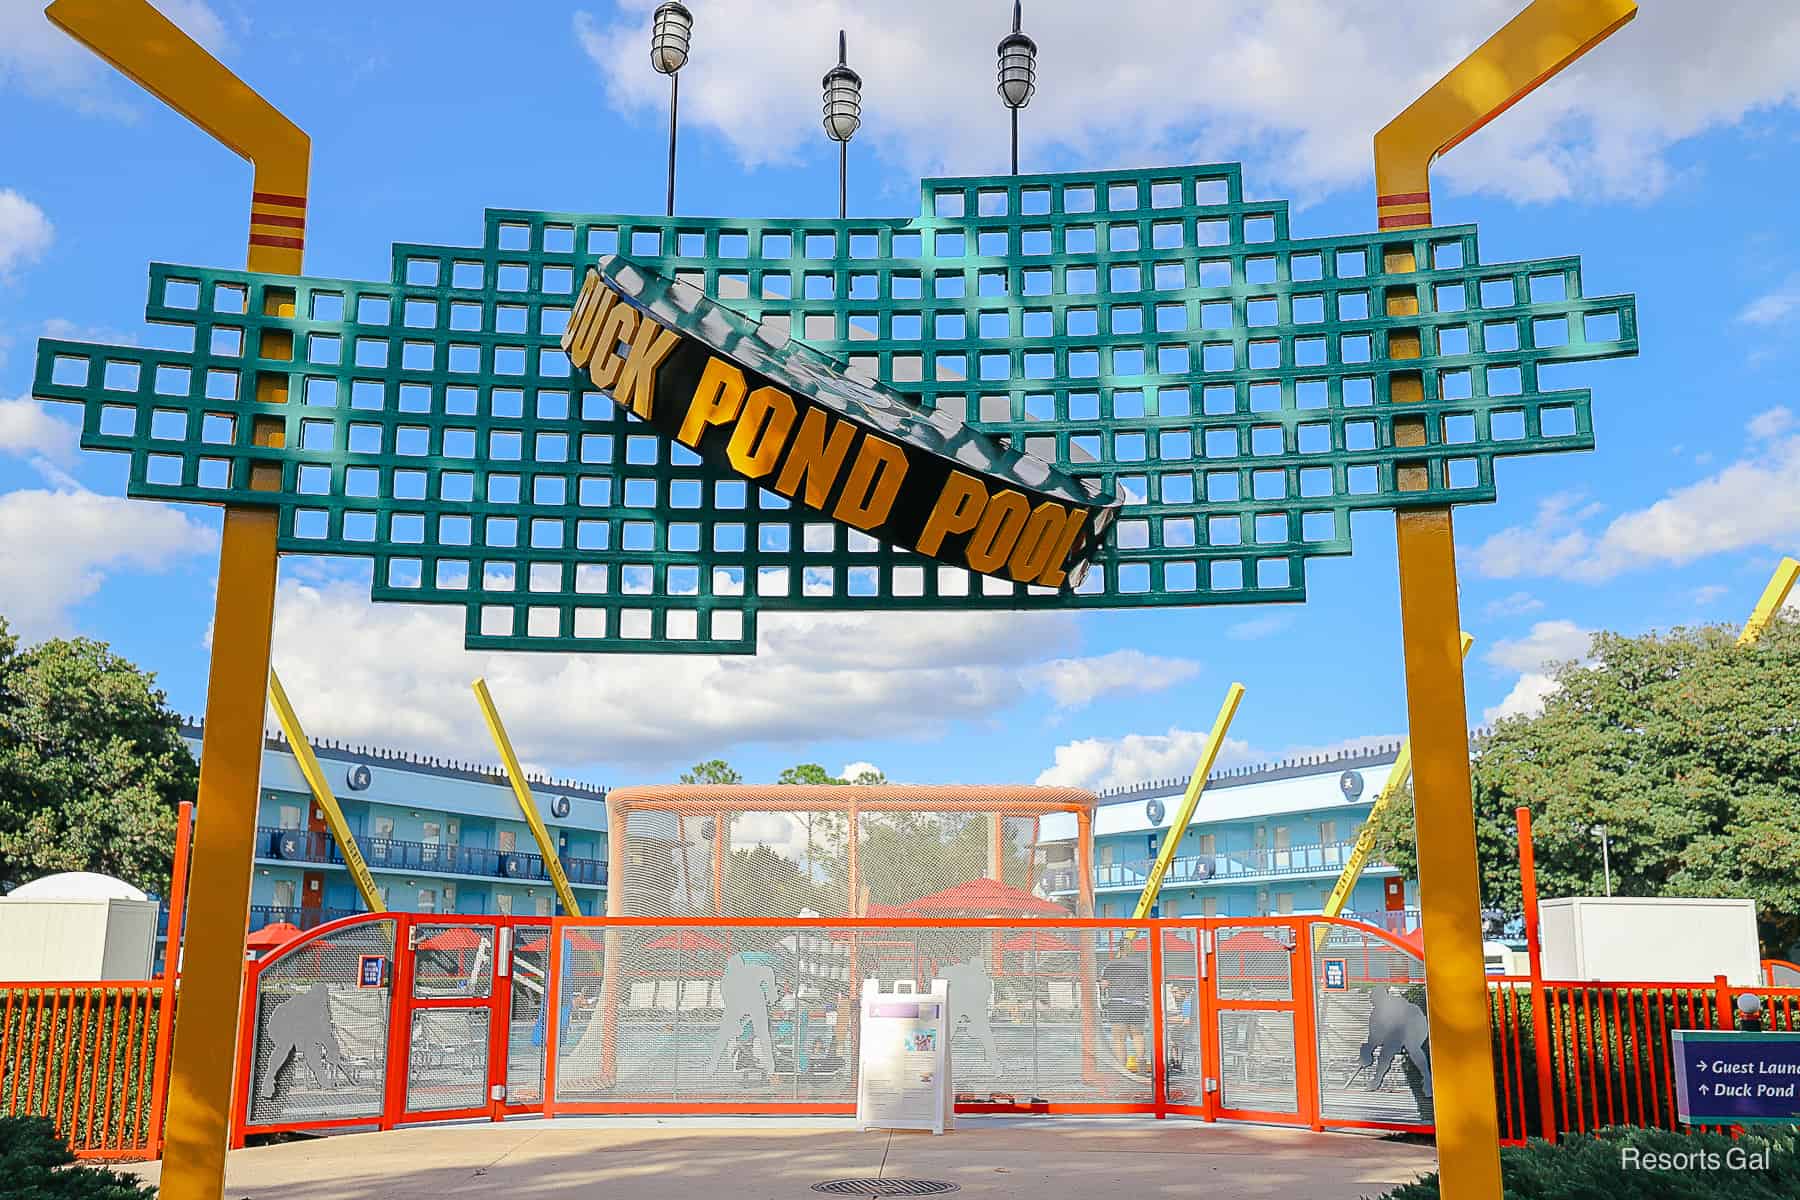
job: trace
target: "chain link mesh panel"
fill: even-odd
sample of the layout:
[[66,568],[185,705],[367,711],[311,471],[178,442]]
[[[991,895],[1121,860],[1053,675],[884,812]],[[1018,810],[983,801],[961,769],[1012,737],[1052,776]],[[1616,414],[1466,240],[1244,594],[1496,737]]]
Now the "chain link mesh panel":
[[534,1105],[542,1101],[548,1013],[547,994],[548,930],[542,927],[520,927],[515,930],[515,942],[511,960],[508,1040],[505,1077],[509,1104]]
[[1222,1107],[1227,1109],[1258,1112],[1291,1113],[1299,1111],[1295,1063],[1294,1018],[1291,1011],[1227,1010],[1218,1013],[1220,1053],[1219,1076]]
[[[1471,226],[1292,238],[1285,202],[1246,200],[1236,164],[1060,175],[926,180],[918,218],[783,221],[490,210],[480,247],[396,244],[386,282],[280,277],[156,264],[148,318],[192,331],[191,351],[41,341],[33,395],[84,404],[83,447],[127,453],[132,497],[281,507],[282,550],[373,557],[375,599],[459,605],[472,648],[751,652],[761,610],[1102,607],[1301,600],[1306,559],[1349,552],[1352,511],[1493,500],[1497,457],[1593,447],[1590,394],[1559,376],[1563,364],[1636,353],[1635,303],[1630,296],[1585,297],[1575,258],[1483,265]],[[798,337],[864,376],[1123,498],[1126,508],[1076,592],[1016,585],[900,552],[668,444],[573,372],[558,344],[586,266],[609,254],[694,285],[781,336]],[[254,463],[279,471],[279,492],[251,489]],[[1395,292],[1414,298],[1417,316],[1387,317]],[[1420,269],[1390,272],[1390,251],[1405,248]],[[1415,464],[1425,489],[1401,491],[1399,470]],[[281,439],[252,439],[256,420],[278,424]],[[1418,422],[1417,438],[1396,439],[1395,422]],[[290,400],[279,408],[257,402],[275,390]]]
[[956,1091],[966,1099],[1061,1102],[1102,1101],[1148,1103],[1152,1100],[1149,1061],[1129,1070],[1110,1043],[1142,1028],[1148,993],[1147,955],[1131,952],[1141,984],[1136,1015],[1117,1011],[1127,1001],[1128,971],[1112,971],[1113,996],[1103,1005],[1101,971],[1109,959],[1110,931],[1052,930],[1043,922],[996,928],[878,926],[853,929],[704,927],[579,927],[564,930],[563,1013],[556,1072],[558,1102],[624,1102],[854,1104],[857,1056],[857,980],[876,978],[887,988],[904,979],[925,990],[934,977],[950,980],[953,1031],[950,1044]]
[[485,1007],[423,1008],[413,1011],[409,1045],[406,1107],[409,1112],[447,1111],[477,1107],[487,1103],[490,1010]]
[[1221,926],[1216,929],[1214,966],[1219,998],[1230,1000],[1289,1000],[1293,998],[1291,965],[1290,932],[1287,928]]
[[609,833],[617,865],[609,882],[609,910],[613,915],[769,917],[865,915],[875,917],[1064,917],[1069,911],[1048,898],[1038,823],[1043,815],[1091,809],[1092,795],[1072,789],[994,788],[943,789],[873,786],[761,788],[731,787],[616,789],[609,798]]
[[413,998],[423,1000],[477,999],[492,996],[496,929],[490,926],[416,923],[412,928],[414,955]]
[[376,920],[357,923],[287,947],[263,967],[256,994],[254,1060],[250,1074],[250,1125],[260,1125],[379,1116],[382,1110],[386,1068],[390,988],[360,988],[360,957],[375,954],[392,961],[395,951],[396,921]]
[[1191,932],[1169,930],[1163,933],[1161,996],[1163,1008],[1166,1086],[1170,1103],[1199,1105],[1205,1101],[1201,1082],[1209,1073],[1205,1068],[1202,1033],[1202,981],[1199,974],[1199,943],[1202,933],[1197,929]]
[[[1319,924],[1314,929],[1329,931],[1312,953],[1312,972],[1321,1113],[1325,1119],[1431,1124],[1433,1119],[1424,964],[1419,957],[1353,926]],[[1327,988],[1327,960],[1343,963],[1344,988]]]

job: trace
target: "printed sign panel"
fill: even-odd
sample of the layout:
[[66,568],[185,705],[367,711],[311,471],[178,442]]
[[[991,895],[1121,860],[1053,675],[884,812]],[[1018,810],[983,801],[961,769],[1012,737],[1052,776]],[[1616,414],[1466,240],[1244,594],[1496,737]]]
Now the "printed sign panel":
[[1696,1031],[1674,1031],[1673,1042],[1678,1115],[1685,1124],[1800,1124],[1800,1033]]

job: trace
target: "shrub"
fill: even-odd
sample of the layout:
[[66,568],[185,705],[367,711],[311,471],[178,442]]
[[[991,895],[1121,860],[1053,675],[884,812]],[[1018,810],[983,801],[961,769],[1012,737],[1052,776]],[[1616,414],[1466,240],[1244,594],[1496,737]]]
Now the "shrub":
[[[1723,1134],[1693,1134],[1633,1127],[1612,1127],[1585,1135],[1569,1135],[1557,1144],[1535,1139],[1523,1147],[1501,1149],[1505,1200],[1795,1200],[1800,1197],[1800,1134],[1747,1134],[1735,1139]],[[1438,1176],[1434,1174],[1387,1192],[1383,1200],[1440,1200]],[[1767,1156],[1766,1164],[1748,1165],[1748,1155]]]
[[76,1160],[47,1117],[9,1117],[0,1119],[0,1194],[8,1200],[153,1200],[156,1189],[112,1170],[74,1164]]

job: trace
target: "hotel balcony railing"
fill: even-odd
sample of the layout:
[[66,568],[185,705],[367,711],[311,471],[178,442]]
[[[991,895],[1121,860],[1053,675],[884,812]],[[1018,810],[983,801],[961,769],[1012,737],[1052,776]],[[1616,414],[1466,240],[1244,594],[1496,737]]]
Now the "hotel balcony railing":
[[[1351,841],[1174,858],[1164,880],[1164,886],[1190,886],[1215,883],[1238,883],[1288,876],[1340,872],[1354,845]],[[1124,863],[1097,865],[1094,869],[1095,888],[1099,890],[1142,889],[1155,859],[1146,858]],[[1052,894],[1075,891],[1075,876],[1073,870],[1054,870],[1046,874],[1046,887]],[[1366,865],[1375,869],[1389,865],[1372,857]]]
[[[416,870],[524,882],[547,882],[549,877],[540,854],[381,838],[357,837],[357,844],[372,871],[399,871]],[[343,864],[342,857],[329,832],[259,827],[257,853],[261,860],[305,864]],[[605,887],[607,864],[601,859],[564,857],[561,862],[571,885]]]
[[281,923],[291,924],[304,932],[338,918],[355,915],[366,910],[359,908],[314,907],[262,905],[252,905],[250,909],[249,930],[254,932],[270,925]]

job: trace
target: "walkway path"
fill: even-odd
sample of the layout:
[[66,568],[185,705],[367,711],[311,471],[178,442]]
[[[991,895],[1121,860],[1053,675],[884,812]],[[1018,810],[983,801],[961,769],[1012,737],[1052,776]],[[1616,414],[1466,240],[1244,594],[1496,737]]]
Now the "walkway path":
[[[1432,1149],[1353,1134],[1319,1134],[1280,1128],[1127,1118],[965,1118],[951,1135],[858,1133],[844,1120],[758,1122],[745,1118],[671,1121],[564,1119],[414,1128],[395,1132],[348,1135],[237,1151],[228,1157],[227,1200],[446,1200],[455,1197],[513,1200],[654,1196],[659,1200],[819,1200],[811,1184],[844,1177],[922,1178],[955,1182],[967,1197],[1027,1197],[1031,1200],[1092,1200],[1096,1197],[1292,1197],[1307,1200],[1350,1200],[1375,1196],[1434,1167]],[[131,1168],[153,1180],[157,1163]]]

